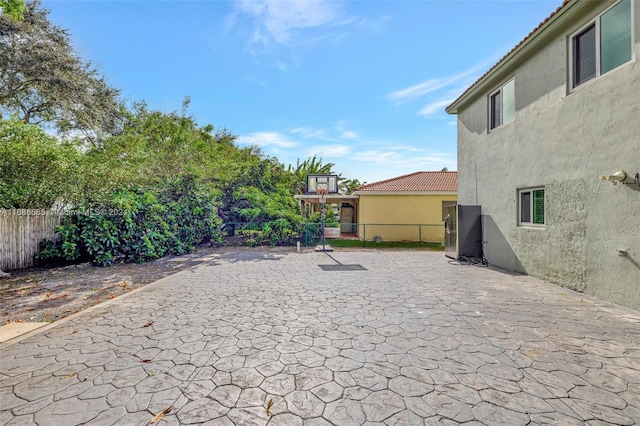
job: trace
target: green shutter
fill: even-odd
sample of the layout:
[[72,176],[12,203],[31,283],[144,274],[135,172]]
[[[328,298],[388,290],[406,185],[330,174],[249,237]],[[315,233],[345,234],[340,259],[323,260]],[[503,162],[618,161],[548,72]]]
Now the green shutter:
[[545,224],[545,209],[544,190],[542,189],[540,190],[533,190],[533,224]]
[[600,23],[601,39],[601,75],[631,60],[632,54],[631,13],[631,0],[623,0],[602,15]]

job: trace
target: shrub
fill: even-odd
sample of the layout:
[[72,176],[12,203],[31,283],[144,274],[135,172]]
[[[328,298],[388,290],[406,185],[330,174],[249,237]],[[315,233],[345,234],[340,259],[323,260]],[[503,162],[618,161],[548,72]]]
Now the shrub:
[[229,216],[233,220],[244,224],[242,230],[244,235],[250,236],[247,241],[250,246],[261,245],[279,246],[292,244],[303,229],[303,218],[299,213],[298,209],[289,193],[285,191],[275,191],[267,192],[253,186],[243,186],[233,192],[233,203],[230,208]]
[[43,241],[37,258],[41,260],[63,259],[69,261],[80,259],[87,259],[98,265],[105,266],[117,261],[130,262],[143,262],[170,254],[180,255],[193,251],[197,245],[219,237],[220,220],[217,213],[214,193],[188,176],[158,187],[148,188],[122,188],[77,210],[64,224],[56,228],[58,238],[55,242]]

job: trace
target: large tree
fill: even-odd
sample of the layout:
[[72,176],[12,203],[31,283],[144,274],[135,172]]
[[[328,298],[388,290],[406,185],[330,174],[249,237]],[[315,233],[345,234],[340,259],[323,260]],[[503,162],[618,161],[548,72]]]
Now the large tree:
[[6,15],[10,17],[15,20],[22,20],[24,16],[25,5],[23,0],[0,0],[0,15]]
[[[207,182],[227,181],[236,174],[235,169],[246,162],[238,158],[241,154],[234,144],[235,136],[223,129],[214,131],[213,125],[200,126],[193,117],[186,115],[190,99],[186,98],[183,104],[181,112],[166,113],[151,109],[143,102],[136,103],[131,110],[125,112],[122,133],[106,139],[101,147],[94,147],[86,151],[87,174],[96,177],[87,182],[107,188],[128,183],[146,184],[160,182],[187,174]],[[99,188],[87,188],[91,192]]]
[[33,0],[26,3],[24,9],[20,9],[18,0],[1,0],[9,5],[6,10],[15,12],[0,14],[0,116],[15,116],[27,124],[52,123],[59,132],[82,136],[90,145],[99,145],[105,136],[119,132],[121,125],[121,107],[118,100],[118,91],[110,86],[90,62],[83,61],[73,49],[68,32],[48,21],[48,11],[41,7],[39,0]]
[[77,185],[81,164],[81,155],[71,143],[61,143],[54,137],[47,134],[41,127],[24,123],[18,120],[0,121],[0,209],[18,208],[23,209],[50,209],[58,199],[62,199],[65,204],[76,200],[77,193]]

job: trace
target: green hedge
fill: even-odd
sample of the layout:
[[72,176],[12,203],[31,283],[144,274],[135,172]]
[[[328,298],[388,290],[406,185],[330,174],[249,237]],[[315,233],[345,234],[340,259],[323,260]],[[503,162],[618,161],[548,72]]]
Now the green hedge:
[[88,204],[74,211],[56,231],[59,237],[56,241],[42,240],[37,259],[43,261],[58,260],[75,261],[79,259],[87,259],[98,265],[107,266],[117,261],[128,262],[142,262],[159,258],[167,254],[180,255],[193,251],[197,245],[212,240],[219,240],[220,219],[218,215],[214,193],[209,189],[197,183],[191,177],[185,177],[158,187],[146,188],[122,188],[113,192],[103,199]]

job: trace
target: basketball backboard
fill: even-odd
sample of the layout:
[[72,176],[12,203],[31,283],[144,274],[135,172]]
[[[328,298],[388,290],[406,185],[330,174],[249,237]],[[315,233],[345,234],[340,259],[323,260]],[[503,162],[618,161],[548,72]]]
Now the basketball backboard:
[[317,194],[318,186],[319,182],[321,187],[325,187],[326,183],[327,192],[331,194],[332,193],[338,193],[338,175],[307,175],[307,194]]

